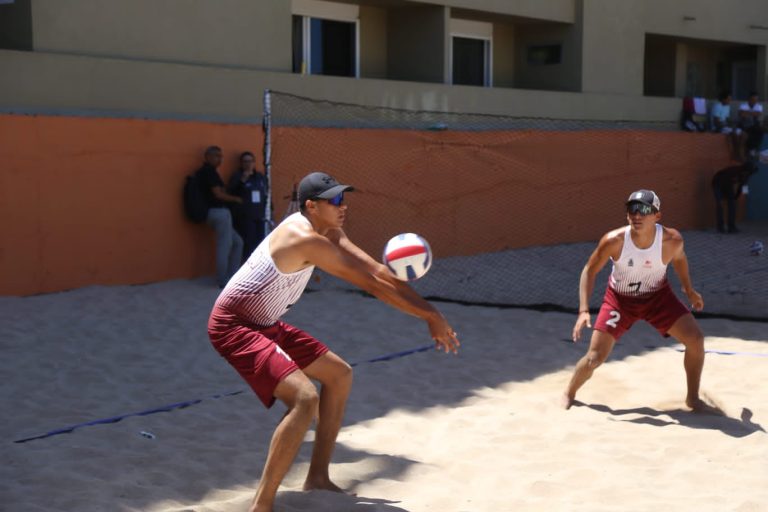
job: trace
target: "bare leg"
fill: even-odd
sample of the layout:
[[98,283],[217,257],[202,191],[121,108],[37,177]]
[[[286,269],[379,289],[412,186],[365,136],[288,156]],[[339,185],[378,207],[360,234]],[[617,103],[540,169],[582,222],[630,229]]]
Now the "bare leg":
[[685,346],[684,365],[686,374],[687,388],[686,405],[695,411],[709,411],[710,407],[700,399],[699,395],[701,378],[705,357],[704,345],[703,341],[704,337],[694,317],[689,313],[679,318],[667,332]]
[[595,369],[603,363],[607,358],[615,344],[615,340],[612,335],[602,331],[594,330],[592,335],[588,352],[578,362],[568,386],[561,400],[561,404],[565,409],[569,409],[573,404],[577,392],[580,388],[592,375]]
[[320,396],[319,415],[316,432],[316,437],[309,469],[304,486],[304,490],[320,489],[338,492],[344,492],[331,481],[329,474],[329,466],[335,446],[336,439],[342,423],[346,403],[352,384],[352,368],[338,356],[331,352],[327,352],[303,370],[310,378],[320,381],[322,385]]
[[275,430],[273,435],[264,469],[251,507],[250,512],[272,512],[274,501],[279,486],[291,465],[300,447],[306,433],[315,415],[319,400],[315,386],[311,382],[301,371],[294,371],[278,384],[274,394],[277,398],[286,403],[289,409]]

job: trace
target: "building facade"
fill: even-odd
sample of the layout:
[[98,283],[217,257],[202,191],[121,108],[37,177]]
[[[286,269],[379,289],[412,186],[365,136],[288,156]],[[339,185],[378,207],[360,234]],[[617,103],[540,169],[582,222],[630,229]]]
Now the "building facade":
[[586,119],[670,120],[678,118],[681,96],[716,97],[721,90],[732,90],[737,101],[753,90],[766,96],[768,26],[767,0],[546,0],[365,0],[329,2],[309,0],[1,0],[0,9],[0,110],[7,112],[105,112],[111,114],[253,122],[260,117],[262,90],[269,88],[311,97],[398,108]]

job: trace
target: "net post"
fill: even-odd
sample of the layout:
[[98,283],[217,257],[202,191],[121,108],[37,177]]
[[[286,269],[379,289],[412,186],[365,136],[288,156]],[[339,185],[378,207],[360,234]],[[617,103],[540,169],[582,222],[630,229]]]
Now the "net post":
[[271,231],[272,227],[272,207],[271,152],[271,93],[270,89],[265,89],[263,97],[263,119],[262,123],[264,135],[263,154],[263,159],[266,181],[266,190],[265,227],[264,231],[265,235]]

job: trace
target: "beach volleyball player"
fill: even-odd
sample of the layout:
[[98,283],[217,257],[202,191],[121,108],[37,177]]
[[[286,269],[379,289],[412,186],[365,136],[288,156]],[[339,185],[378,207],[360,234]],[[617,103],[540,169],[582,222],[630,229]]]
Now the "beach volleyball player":
[[686,405],[695,411],[712,410],[699,397],[700,380],[705,356],[702,333],[688,308],[676,297],[667,280],[666,267],[671,263],[682,285],[682,289],[694,310],[703,309],[703,298],[692,286],[682,237],[678,231],[661,225],[660,198],[651,190],[640,190],[631,194],[626,203],[628,225],[606,233],[582,270],[579,287],[579,312],[572,334],[573,342],[578,341],[585,326],[590,327],[589,299],[593,290],[596,276],[610,258],[613,268],[600,310],[596,320],[587,354],[579,360],[562,399],[564,408],[570,408],[580,387],[591,377],[594,370],[606,360],[617,340],[638,320],[646,320],[664,336],[672,336],[685,346],[684,365],[687,384]]
[[[302,179],[298,187],[299,211],[290,215],[268,235],[224,288],[215,303],[209,319],[208,330],[212,344],[248,383],[265,406],[269,407],[278,399],[287,405],[288,411],[275,429],[251,511],[268,511],[272,508],[278,487],[289,469],[314,418],[318,418],[314,446],[304,488],[342,491],[329,478],[329,465],[352,382],[352,368],[322,343],[300,329],[282,322],[280,318],[300,297],[315,267],[348,281],[394,307],[424,320],[438,349],[456,354],[459,344],[456,333],[439,312],[404,282],[350,241],[342,229],[347,211],[343,195],[353,187],[341,184],[325,173],[313,172]],[[320,395],[310,379],[321,382]],[[344,320],[341,313],[337,321],[342,329]]]

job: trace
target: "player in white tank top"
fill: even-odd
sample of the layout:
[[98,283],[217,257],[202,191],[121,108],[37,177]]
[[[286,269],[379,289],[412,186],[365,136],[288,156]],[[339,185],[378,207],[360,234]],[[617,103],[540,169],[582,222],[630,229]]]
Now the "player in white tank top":
[[609,280],[609,284],[618,294],[638,297],[645,296],[657,291],[667,284],[667,277],[666,272],[667,266],[662,257],[662,250],[663,228],[660,224],[656,224],[655,239],[650,247],[643,249],[637,247],[632,240],[630,226],[624,228],[624,240],[620,256],[615,260],[611,257],[613,268]]
[[653,325],[661,334],[673,336],[685,346],[685,367],[687,386],[686,405],[694,411],[713,410],[699,398],[700,381],[704,360],[703,335],[690,311],[679,300],[669,286],[666,275],[666,267],[671,262],[679,278],[688,301],[695,310],[703,309],[702,297],[692,286],[682,237],[678,231],[661,225],[660,200],[652,190],[640,190],[631,194],[626,202],[628,226],[617,228],[604,235],[582,271],[579,288],[579,312],[572,334],[573,342],[578,341],[584,327],[592,327],[589,308],[589,298],[592,293],[597,274],[610,259],[613,263],[613,269],[595,325],[587,354],[580,359],[562,398],[562,404],[567,409],[574,405],[576,393],[591,376],[594,370],[606,360],[618,338],[637,320],[645,320]]
[[[272,232],[259,245],[243,265],[233,276],[222,291],[216,302],[216,306],[224,308],[243,319],[247,323],[265,327],[273,325],[301,296],[315,267],[311,265],[292,273],[283,273],[276,266],[270,253],[270,245]],[[299,211],[285,219],[282,223],[303,223],[311,227],[311,223]]]
[[[284,220],[259,246],[224,288],[213,309],[208,326],[212,343],[251,386],[261,399],[277,398],[287,404],[288,412],[278,426],[272,441],[252,509],[271,510],[278,487],[288,470],[314,418],[318,417],[314,448],[304,488],[342,491],[329,478],[329,465],[352,380],[351,367],[337,355],[329,351],[319,351],[314,359],[306,361],[306,348],[322,345],[304,332],[277,319],[298,300],[315,266],[353,284],[397,309],[424,320],[438,349],[456,354],[459,344],[458,336],[441,314],[404,282],[398,280],[388,269],[351,242],[342,229],[347,211],[343,193],[352,187],[340,184],[326,173],[314,172],[302,179],[298,188],[300,211]],[[306,366],[293,365],[290,352],[305,359]],[[319,380],[322,386],[320,396],[310,379]],[[345,320],[340,315],[339,325]]]

